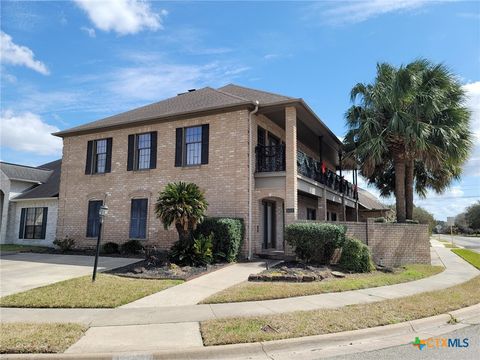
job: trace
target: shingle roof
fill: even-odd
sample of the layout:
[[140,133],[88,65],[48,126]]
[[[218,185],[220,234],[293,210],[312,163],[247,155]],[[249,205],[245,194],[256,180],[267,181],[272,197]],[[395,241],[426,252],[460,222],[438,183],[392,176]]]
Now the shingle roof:
[[39,165],[38,169],[47,169],[50,175],[45,181],[45,182],[37,186],[32,189],[25,192],[15,198],[15,200],[20,199],[36,199],[41,198],[56,197],[58,196],[60,183],[61,165],[62,161],[60,159],[40,166]]
[[231,95],[235,95],[253,102],[257,100],[263,105],[268,105],[282,101],[290,100],[294,100],[294,98],[286,96],[268,92],[240,86],[233,84],[229,84],[225,86],[218,89],[217,90],[231,94]]
[[0,168],[5,174],[9,179],[16,180],[21,180],[29,182],[39,182],[41,183],[47,181],[47,180],[51,174],[51,170],[47,169],[42,169],[34,167],[26,166],[22,165],[3,162],[0,162]]
[[282,101],[297,100],[290,97],[240,86],[232,84],[230,84],[217,89],[207,87],[197,90],[188,92],[148,105],[82,125],[55,133],[54,135],[63,136],[72,133],[80,132],[150,120],[193,113],[198,112],[252,104],[257,100],[263,105],[271,105]]
[[63,131],[54,134],[60,136],[73,132],[90,130],[119,125],[133,123],[146,120],[190,113],[234,106],[245,104],[246,105],[251,103],[249,100],[208,87],[178,95],[177,96],[148,105],[102,119]]
[[359,203],[367,209],[370,210],[387,210],[390,208],[380,202],[373,194],[366,190],[358,187],[358,191]]

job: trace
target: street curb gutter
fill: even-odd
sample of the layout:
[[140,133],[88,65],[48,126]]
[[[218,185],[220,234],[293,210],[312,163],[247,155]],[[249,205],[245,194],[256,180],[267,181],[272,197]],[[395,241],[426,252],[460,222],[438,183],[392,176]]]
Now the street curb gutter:
[[394,346],[407,344],[413,341],[415,337],[425,338],[437,336],[472,325],[480,324],[480,303],[475,305],[440,315],[396,324],[336,333],[273,341],[252,343],[204,347],[196,347],[174,350],[163,350],[152,352],[107,353],[75,354],[24,354],[0,355],[1,359],[15,359],[42,360],[46,359],[117,360],[190,359],[238,359],[242,358],[259,359],[284,359],[291,358],[293,351],[297,359],[315,356],[317,358],[350,353],[370,351]]

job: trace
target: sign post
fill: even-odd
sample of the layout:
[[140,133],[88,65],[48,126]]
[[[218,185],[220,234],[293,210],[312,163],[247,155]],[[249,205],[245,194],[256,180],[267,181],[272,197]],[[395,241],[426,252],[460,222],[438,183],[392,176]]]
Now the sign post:
[[451,242],[453,248],[454,245],[453,228],[455,220],[455,218],[453,217],[447,217],[447,226],[450,226]]

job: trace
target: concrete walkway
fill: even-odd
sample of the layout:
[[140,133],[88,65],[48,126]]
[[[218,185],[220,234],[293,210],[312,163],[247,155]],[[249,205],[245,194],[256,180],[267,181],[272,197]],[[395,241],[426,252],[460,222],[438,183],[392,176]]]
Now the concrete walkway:
[[234,264],[191,280],[179,285],[148,296],[123,306],[120,308],[138,308],[182,306],[194,305],[207,297],[234,285],[247,280],[249,275],[258,273],[265,270],[265,262],[253,262],[249,263],[242,263]]
[[[465,282],[480,274],[479,271],[446,248],[434,247],[433,251],[438,255],[439,260],[447,268],[441,273],[428,278],[401,284],[367,289],[274,300],[245,302],[241,303],[188,305],[179,306],[145,307],[106,309],[24,309],[4,308],[0,309],[1,322],[15,322],[19,321],[38,322],[79,322],[87,324],[91,327],[80,341],[71,347],[69,351],[78,353],[96,351],[100,348],[104,351],[119,351],[118,344],[124,342],[126,351],[141,350],[147,340],[141,335],[150,328],[144,325],[170,324],[173,326],[153,327],[157,330],[163,329],[161,333],[184,340],[171,343],[171,348],[179,349],[188,346],[197,346],[198,336],[188,337],[192,343],[182,337],[183,332],[195,332],[198,322],[208,319],[239,316],[250,316],[329,308],[336,308],[348,305],[392,299],[445,288]],[[158,339],[149,338],[153,343],[157,343]],[[158,348],[163,348],[162,343],[158,343]],[[121,332],[120,328],[125,328],[125,332]]]

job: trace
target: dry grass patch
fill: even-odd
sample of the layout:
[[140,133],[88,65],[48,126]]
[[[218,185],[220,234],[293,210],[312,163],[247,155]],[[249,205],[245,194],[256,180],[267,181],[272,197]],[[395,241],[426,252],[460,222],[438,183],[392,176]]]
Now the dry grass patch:
[[91,283],[91,276],[85,276],[60,282],[0,298],[0,306],[5,307],[50,308],[113,308],[152,294],[183,282],[180,280],[157,280],[135,279],[103,274],[99,274],[95,282]]
[[337,278],[315,282],[302,283],[280,282],[245,282],[231,287],[209,297],[202,301],[202,303],[221,303],[251,301],[275,299],[318,294],[332,292],[336,292],[390,285],[416,280],[437,274],[444,270],[442,266],[420,265],[407,265],[403,270],[392,273],[377,272],[347,275],[347,278]]
[[19,323],[0,323],[0,330],[1,334],[0,339],[0,353],[4,354],[21,353],[54,353],[63,352],[74,343],[79,340],[86,330],[84,326],[77,324],[70,323],[64,324],[55,323],[47,324]]
[[480,302],[480,275],[466,283],[442,290],[434,291],[397,299],[387,300],[373,303],[347,306],[337,309],[330,309],[311,311],[304,311],[273,315],[253,317],[218,319],[201,322],[201,331],[203,339],[205,345],[215,345],[263,341],[317,335],[387,325],[437,315],[476,304]]

